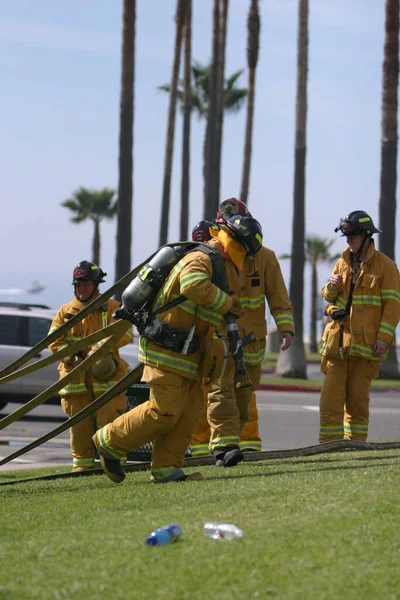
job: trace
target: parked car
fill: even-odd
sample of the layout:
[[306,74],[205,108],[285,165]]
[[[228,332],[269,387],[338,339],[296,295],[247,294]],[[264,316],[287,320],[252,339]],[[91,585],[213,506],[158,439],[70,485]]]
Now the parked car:
[[[0,369],[4,368],[19,358],[40,341],[47,336],[51,324],[56,312],[48,307],[40,304],[10,303],[0,302]],[[57,381],[59,376],[57,368],[58,361],[43,368],[7,383],[0,385],[0,410],[10,401],[24,403],[37,395]],[[121,357],[132,367],[137,365],[138,345],[134,342],[123,347],[119,351]],[[49,355],[50,351],[46,348],[40,352],[26,364],[31,364]],[[60,402],[57,394],[47,402],[56,403]]]

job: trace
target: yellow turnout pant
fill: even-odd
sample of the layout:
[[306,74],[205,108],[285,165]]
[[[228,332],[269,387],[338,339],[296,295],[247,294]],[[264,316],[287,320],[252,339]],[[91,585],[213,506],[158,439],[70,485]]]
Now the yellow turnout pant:
[[190,442],[203,405],[203,392],[199,381],[187,379],[176,373],[168,372],[146,365],[144,369],[143,378],[149,385],[149,400],[132,409],[118,418],[106,427],[103,435],[104,441],[104,450],[117,457],[148,442],[154,441],[151,469],[153,480],[161,482],[174,480],[181,472],[181,468],[184,464],[184,457]]
[[343,359],[338,358],[334,360],[322,359],[321,370],[325,375],[321,391],[320,402],[320,427],[319,442],[324,442],[342,439],[352,439],[364,441],[367,439],[369,420],[370,389],[372,380],[379,374],[380,362],[368,360],[360,357],[350,356]]
[[[109,423],[125,412],[127,406],[126,395],[119,395],[96,411],[94,415],[89,416],[70,428],[70,444],[74,468],[94,468],[94,447],[92,442],[92,438],[94,426],[94,420],[98,429]],[[61,397],[61,407],[70,419],[72,417],[92,402],[93,398],[89,393],[85,394],[73,395],[68,395]],[[95,395],[96,398],[103,394],[99,393]]]

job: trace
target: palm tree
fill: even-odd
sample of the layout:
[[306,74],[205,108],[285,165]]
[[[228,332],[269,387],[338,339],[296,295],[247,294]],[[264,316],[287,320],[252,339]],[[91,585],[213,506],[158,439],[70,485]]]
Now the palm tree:
[[247,49],[248,71],[248,89],[247,112],[243,169],[240,198],[243,202],[247,203],[249,189],[252,146],[253,119],[254,113],[255,85],[255,77],[259,48],[260,22],[258,0],[251,0],[248,16],[248,36]]
[[[208,151],[209,119],[210,85],[212,64],[205,66],[195,61],[192,66],[192,74],[193,78],[191,104],[192,110],[197,114],[198,118],[206,120],[206,129],[203,147],[203,159],[204,167],[207,163]],[[224,111],[228,113],[237,113],[243,106],[247,93],[247,89],[236,87],[237,82],[244,70],[238,70],[229,77],[225,79],[224,90]],[[183,82],[180,82],[177,96],[183,106]],[[170,84],[165,84],[158,87],[160,91],[170,92]],[[214,219],[215,213],[205,213],[203,218],[210,219]],[[205,168],[203,168],[204,182],[205,180]]]
[[294,312],[295,336],[291,347],[286,351],[279,354],[276,369],[277,374],[286,377],[295,377],[307,379],[306,362],[303,334],[304,280],[305,250],[305,190],[306,144],[307,92],[308,66],[308,12],[309,4],[308,0],[299,0],[298,9],[297,65],[296,123],[295,150],[294,200],[293,205],[291,268],[289,293]]
[[[326,262],[331,262],[337,260],[341,254],[331,255],[329,250],[336,240],[332,239],[330,240],[316,236],[310,236],[306,238],[305,247],[305,260],[310,263],[312,272],[311,285],[310,294],[311,292],[310,313],[310,329],[309,352],[318,352],[317,335],[317,319],[319,291],[318,286],[317,265]],[[290,254],[280,255],[280,259],[292,259]]]
[[218,82],[220,67],[220,58],[219,53],[220,47],[219,43],[220,11],[220,0],[214,0],[213,7],[213,24],[212,47],[212,57],[209,86],[208,130],[206,160],[204,165],[205,175],[205,184],[204,203],[203,214],[214,214],[213,199],[215,187],[217,166],[216,162],[217,144],[217,125],[218,103]]
[[222,4],[219,17],[218,54],[217,89],[217,101],[216,112],[215,135],[215,164],[213,176],[211,180],[210,210],[215,214],[218,208],[219,203],[221,171],[222,142],[223,130],[224,103],[223,99],[224,97],[226,41],[227,33],[229,0],[221,0]]
[[[386,0],[385,36],[382,84],[382,110],[381,127],[382,131],[381,150],[381,166],[379,211],[380,227],[383,232],[379,239],[379,250],[395,261],[395,239],[396,233],[395,229],[396,217],[397,155],[398,121],[397,119],[398,103],[399,51],[399,0]],[[381,366],[380,376],[384,378],[400,378],[395,345],[389,348],[389,358]]]
[[91,190],[81,187],[72,193],[72,197],[62,202],[61,205],[69,209],[73,215],[70,219],[72,223],[80,223],[89,219],[93,221],[94,225],[94,232],[92,244],[92,262],[99,265],[100,261],[100,222],[104,219],[112,219],[117,213],[117,209],[118,201],[114,199],[116,192],[114,189],[106,188],[99,190]]
[[188,239],[189,210],[190,167],[190,141],[191,119],[191,46],[192,29],[191,25],[192,19],[192,0],[187,0],[186,15],[184,29],[184,69],[183,92],[182,106],[183,118],[182,163],[181,200],[180,235],[180,239],[184,240]]
[[161,214],[159,240],[159,245],[161,246],[167,243],[168,234],[170,197],[174,140],[175,126],[176,104],[178,80],[179,75],[181,51],[186,4],[185,0],[177,0],[175,22],[176,20],[176,26],[173,65],[170,88],[171,91],[170,96],[168,118],[166,146],[164,169],[164,173]]
[[130,271],[131,265],[132,223],[133,177],[133,135],[135,48],[136,0],[124,0],[123,9],[122,57],[120,105],[119,161],[119,174],[117,220],[116,249],[115,279],[118,281],[122,276]]

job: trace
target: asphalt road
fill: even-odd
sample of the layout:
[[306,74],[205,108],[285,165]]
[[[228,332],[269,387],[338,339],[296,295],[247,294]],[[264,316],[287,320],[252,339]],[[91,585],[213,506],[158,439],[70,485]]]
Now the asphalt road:
[[[313,393],[268,391],[258,393],[259,425],[264,450],[294,448],[318,444],[319,415],[318,411],[319,393]],[[0,457],[3,458],[60,425],[65,419],[60,406],[45,405],[35,409],[23,418],[0,431]],[[396,439],[400,439],[400,394],[396,392],[372,392],[371,397],[369,441]],[[19,468],[28,468],[45,465],[71,465],[71,458],[69,448],[69,432],[67,431],[38,448],[0,467],[0,471]],[[20,405],[10,403],[0,414],[0,418],[16,410]]]

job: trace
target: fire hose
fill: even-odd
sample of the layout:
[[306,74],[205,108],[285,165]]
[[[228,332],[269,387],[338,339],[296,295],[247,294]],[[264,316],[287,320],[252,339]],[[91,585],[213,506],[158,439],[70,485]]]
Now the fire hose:
[[[252,452],[244,454],[244,462],[255,462],[278,459],[295,458],[306,456],[313,456],[324,453],[335,452],[343,450],[349,450],[380,451],[385,450],[400,449],[400,442],[367,442],[355,440],[338,440],[300,448]],[[36,481],[47,481],[61,479],[66,479],[80,477],[86,477],[94,475],[103,475],[103,470],[100,468],[85,471],[58,473],[23,479],[15,479],[0,483],[0,487],[6,485]],[[215,465],[215,457],[211,456],[194,457],[185,459],[185,467],[195,467]],[[151,470],[151,461],[144,461],[132,464],[126,464],[122,469],[127,473]],[[66,429],[63,425],[58,428],[37,441],[41,443],[53,437],[52,433],[57,434]],[[90,409],[88,405],[85,410]],[[74,416],[78,417],[81,413]],[[0,464],[4,464],[2,460]]]

